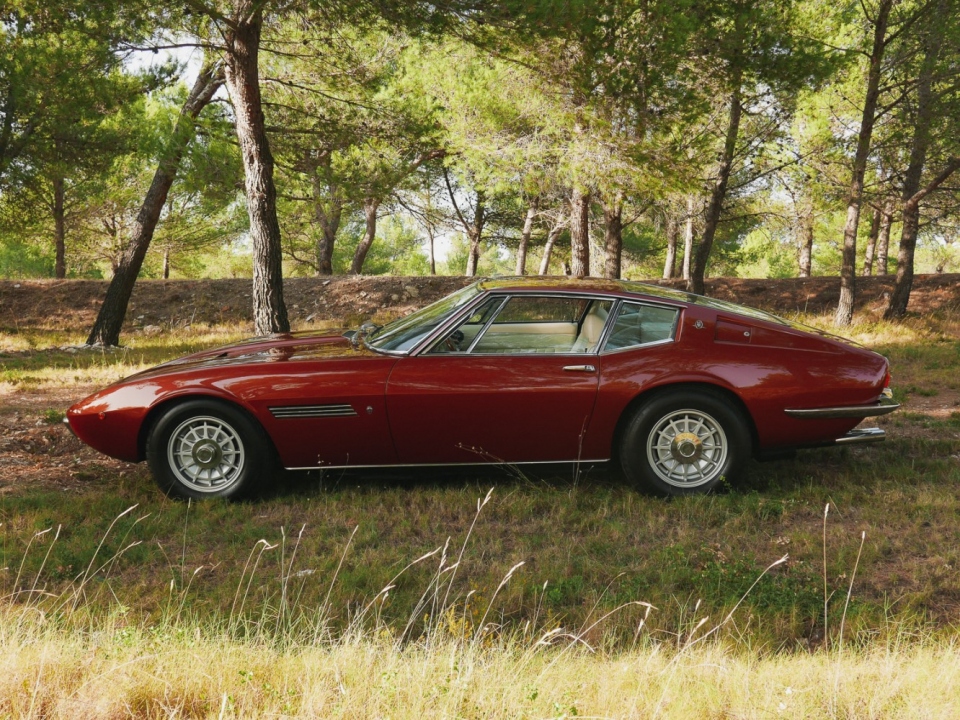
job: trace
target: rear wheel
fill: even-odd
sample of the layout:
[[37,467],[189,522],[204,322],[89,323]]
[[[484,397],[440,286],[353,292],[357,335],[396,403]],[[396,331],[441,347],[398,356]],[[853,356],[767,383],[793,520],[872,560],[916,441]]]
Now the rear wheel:
[[740,473],[750,453],[750,436],[746,422],[739,410],[717,395],[706,391],[685,390],[664,393],[653,398],[638,409],[626,424],[619,449],[621,465],[628,479],[646,488],[665,495],[681,495],[707,493],[723,481],[732,479]]
[[225,403],[209,400],[193,400],[174,407],[161,416],[152,429],[147,442],[147,460],[158,486],[168,495],[186,498],[234,498],[251,492],[269,471],[272,463],[269,447],[261,429],[241,411]]

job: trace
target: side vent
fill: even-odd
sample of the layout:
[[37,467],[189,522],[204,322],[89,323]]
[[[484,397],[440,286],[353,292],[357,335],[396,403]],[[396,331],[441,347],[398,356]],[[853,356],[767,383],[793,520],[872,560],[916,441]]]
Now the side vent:
[[269,407],[271,414],[278,419],[301,418],[346,417],[357,416],[357,413],[350,404],[332,404],[328,405],[292,406]]

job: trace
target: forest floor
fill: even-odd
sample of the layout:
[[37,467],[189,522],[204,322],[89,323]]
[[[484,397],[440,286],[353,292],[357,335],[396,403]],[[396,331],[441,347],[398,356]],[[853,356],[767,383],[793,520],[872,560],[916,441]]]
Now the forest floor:
[[[329,278],[291,278],[284,281],[285,300],[293,329],[307,329],[313,325],[334,322],[347,324],[376,315],[398,315],[427,304],[467,284],[472,279],[461,277],[338,276]],[[226,279],[222,280],[141,280],[136,284],[123,332],[143,332],[145,328],[183,327],[198,323],[213,324],[252,323],[249,279]],[[104,281],[75,280],[0,280],[0,332],[10,332],[20,328],[85,330],[92,326],[108,284]],[[785,314],[823,314],[835,308],[839,297],[839,279],[831,276],[800,279],[707,279],[705,294]],[[910,312],[920,314],[960,304],[960,274],[917,275],[911,297]],[[892,276],[859,278],[857,311],[878,319],[895,280]],[[658,281],[680,288],[683,281]]]

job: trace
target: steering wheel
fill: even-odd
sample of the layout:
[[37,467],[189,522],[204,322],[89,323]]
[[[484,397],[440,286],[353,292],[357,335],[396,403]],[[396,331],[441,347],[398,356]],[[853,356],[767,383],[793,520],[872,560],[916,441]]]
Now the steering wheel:
[[458,330],[454,330],[444,341],[444,347],[451,352],[462,352],[462,343],[465,337],[462,331]]

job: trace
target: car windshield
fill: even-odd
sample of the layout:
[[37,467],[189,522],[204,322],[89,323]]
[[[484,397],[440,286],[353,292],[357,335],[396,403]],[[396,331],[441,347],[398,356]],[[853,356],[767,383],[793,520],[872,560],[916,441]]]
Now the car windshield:
[[389,323],[370,335],[364,337],[365,343],[373,349],[388,351],[405,351],[409,350],[436,328],[452,313],[475,298],[480,292],[478,284],[472,284],[452,294],[405,317]]

